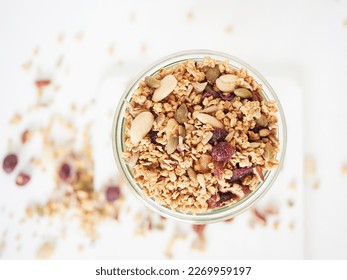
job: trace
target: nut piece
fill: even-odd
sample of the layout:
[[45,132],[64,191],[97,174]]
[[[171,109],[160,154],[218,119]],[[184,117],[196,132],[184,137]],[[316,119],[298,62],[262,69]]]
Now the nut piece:
[[152,113],[150,112],[141,112],[133,121],[130,130],[130,137],[132,144],[136,145],[137,144],[144,138],[151,129],[154,121],[154,117]]
[[263,172],[261,167],[257,165],[257,167],[256,165],[253,169],[253,173],[257,175],[256,176],[260,179],[258,180],[264,181],[264,177]]
[[172,135],[176,135],[177,133],[178,128],[178,124],[176,120],[172,118],[173,119],[169,119],[167,123],[165,132],[167,137],[168,140],[171,136]]
[[211,83],[215,83],[217,78],[221,75],[219,74],[221,74],[218,66],[215,66],[215,67],[208,69],[206,73],[206,77],[207,81]]
[[242,98],[251,98],[253,96],[251,92],[252,91],[247,90],[249,89],[242,88],[238,88],[234,90],[234,94],[237,96],[241,97]]
[[188,168],[187,172],[189,177],[194,183],[197,182],[197,175],[193,168],[189,167],[191,168]]
[[176,149],[178,145],[178,137],[174,135],[173,135],[168,139],[168,143],[166,149],[167,149],[167,153],[170,154],[174,153],[174,152]]
[[274,155],[274,151],[273,147],[270,143],[266,143],[264,148],[264,152],[263,156],[266,161],[271,161],[273,159]]
[[266,127],[268,124],[267,118],[262,114],[259,118],[255,120],[257,125],[261,126],[262,127]]
[[225,128],[224,127],[223,123],[219,121],[219,120],[212,116],[207,114],[201,113],[200,113],[196,115],[196,118],[200,121],[205,124],[208,124],[214,127],[223,128]]
[[177,79],[172,75],[166,75],[160,82],[160,87],[155,90],[153,96],[152,95],[152,99],[154,102],[158,102],[165,98],[174,90],[177,85]]
[[186,130],[185,129],[181,124],[178,128],[178,132],[179,136],[183,137],[182,138],[183,140],[186,136]]
[[259,132],[259,134],[261,137],[265,137],[269,135],[270,135],[271,131],[267,129],[261,129]]
[[238,77],[234,75],[229,74],[221,76],[216,80],[216,85],[220,91],[229,93],[233,91],[234,91],[236,83],[235,85],[235,83]]
[[175,114],[175,119],[176,117],[177,122],[181,124],[187,121],[188,119],[188,110],[186,104],[181,104],[178,108]]
[[199,170],[200,172],[205,173],[210,171],[210,167],[209,169],[208,164],[212,161],[212,157],[209,155],[204,154],[202,155],[201,156],[199,160],[200,169]]
[[209,113],[218,111],[218,106],[216,105],[212,105],[212,106],[204,108],[201,112],[204,113]]
[[156,89],[160,87],[160,81],[155,78],[156,77],[150,76],[146,76],[145,78],[145,82],[148,87],[154,88]]
[[192,85],[194,89],[197,93],[199,93],[205,90],[206,86],[207,86],[207,82],[201,83],[196,82],[192,82]]
[[197,176],[197,180],[201,187],[204,188],[206,187],[205,180],[204,176],[202,174],[198,174]]

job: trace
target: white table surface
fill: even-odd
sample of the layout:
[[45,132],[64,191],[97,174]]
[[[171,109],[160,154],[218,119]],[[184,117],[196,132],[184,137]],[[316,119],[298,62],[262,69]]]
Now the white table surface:
[[[169,1],[165,4],[161,1],[63,1],[0,1],[0,90],[2,98],[0,105],[0,158],[7,152],[7,139],[16,137],[20,130],[11,128],[7,122],[15,112],[24,112],[34,99],[35,89],[32,85],[39,67],[43,73],[54,77],[54,82],[61,86],[61,91],[55,98],[54,110],[63,110],[64,105],[74,101],[80,104],[98,93],[97,114],[91,116],[97,124],[101,138],[95,142],[96,184],[101,184],[105,176],[114,176],[114,165],[110,147],[109,134],[110,114],[114,109],[112,102],[121,93],[128,79],[152,61],[170,53],[187,49],[202,48],[227,52],[246,61],[262,73],[274,87],[283,103],[288,122],[288,151],[287,162],[276,185],[262,202],[278,204],[280,225],[277,232],[270,226],[250,229],[248,223],[250,214],[246,213],[229,224],[209,225],[206,230],[206,251],[202,253],[190,249],[194,236],[189,226],[168,221],[164,232],[152,232],[143,237],[134,237],[135,223],[131,217],[145,208],[127,192],[126,200],[135,213],[123,214],[120,224],[106,223],[100,227],[102,238],[93,244],[77,229],[77,223],[54,220],[29,221],[21,226],[18,222],[28,201],[43,200],[50,193],[49,178],[37,175],[25,190],[18,190],[13,183],[13,175],[7,176],[0,170],[0,231],[0,253],[1,258],[32,258],[44,240],[52,240],[57,244],[52,258],[165,258],[164,249],[176,227],[188,235],[186,239],[177,243],[173,251],[174,258],[307,258],[330,259],[347,257],[347,219],[343,216],[347,211],[347,176],[341,176],[341,166],[347,163],[346,143],[347,139],[346,127],[347,111],[344,106],[347,99],[345,83],[347,76],[347,1],[253,1]],[[313,155],[316,160],[317,175],[303,183],[303,157]],[[30,60],[34,62],[28,73],[22,70],[22,64]],[[56,235],[63,227],[67,227],[67,237],[62,239]],[[58,72],[55,67],[56,62],[63,55],[64,60]],[[293,179],[298,183],[295,191],[289,189],[288,185]],[[288,198],[295,200],[295,206],[290,209],[286,208]],[[40,122],[39,117],[28,117],[28,122]],[[36,240],[30,236],[34,228],[38,233]],[[34,57],[32,52],[38,46],[40,53]],[[83,34],[81,41],[75,40],[76,34]],[[313,189],[313,182],[319,182],[319,189]],[[81,245],[86,249],[82,252],[76,248]],[[59,35],[65,40],[57,44]],[[101,81],[106,75],[114,78]],[[288,226],[295,223],[294,231]]]

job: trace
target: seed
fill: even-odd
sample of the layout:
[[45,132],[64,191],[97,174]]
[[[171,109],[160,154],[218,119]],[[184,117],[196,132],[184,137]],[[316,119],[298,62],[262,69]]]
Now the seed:
[[148,87],[154,88],[156,89],[160,87],[160,81],[155,78],[156,77],[150,76],[146,76],[145,78],[145,82]]
[[221,75],[220,71],[218,66],[215,66],[215,67],[208,69],[206,73],[206,77],[207,81],[211,83],[215,83],[217,78]]
[[181,124],[187,121],[188,119],[188,110],[186,104],[183,104],[179,106],[175,114],[175,119],[176,117],[177,122]]
[[177,79],[172,75],[166,75],[160,82],[160,87],[155,90],[153,96],[152,95],[152,99],[154,102],[158,102],[165,98],[174,90],[177,85]]
[[120,198],[121,194],[120,188],[117,186],[108,186],[105,193],[106,199],[109,202],[113,202],[118,199]]
[[170,154],[174,153],[177,147],[178,143],[178,137],[174,135],[172,135],[168,140],[167,149],[167,153]]
[[192,85],[194,89],[197,93],[199,93],[205,90],[206,86],[207,86],[207,82],[203,83],[193,82]]
[[224,128],[224,127],[223,123],[218,120],[214,117],[210,115],[202,113],[200,113],[196,115],[196,118],[200,121],[205,124],[208,124],[212,126],[213,127]]
[[268,125],[268,121],[266,117],[262,114],[259,118],[255,120],[257,125],[261,126],[262,127],[266,127]]
[[18,163],[18,159],[17,155],[13,154],[9,154],[4,158],[3,163],[3,169],[6,173],[10,173],[14,170]]
[[259,132],[259,134],[261,137],[265,137],[269,135],[270,135],[271,131],[267,129],[261,129]]
[[144,138],[151,129],[154,121],[154,117],[152,113],[148,112],[142,112],[134,119],[131,125],[130,132],[130,137],[132,144],[136,145],[137,144]]
[[170,135],[175,135],[177,134],[178,124],[176,120],[172,118],[173,119],[169,119],[167,123],[165,132],[166,132],[167,139],[168,139],[172,136]]
[[136,164],[139,157],[139,152],[135,152],[130,158],[128,161],[128,165],[131,167],[134,167]]
[[184,139],[186,136],[186,130],[185,129],[181,124],[178,128],[178,132],[179,136],[180,136]]
[[23,186],[27,184],[30,180],[31,179],[29,175],[23,172],[20,172],[17,177],[16,180],[16,184],[19,186]]
[[263,157],[264,157],[265,160],[269,161],[273,159],[274,155],[274,152],[273,147],[269,142],[265,144]]
[[216,85],[220,91],[221,90],[223,92],[230,92],[234,91],[236,83],[235,85],[235,83],[237,79],[237,76],[229,74],[221,76],[216,80]]
[[234,90],[234,93],[235,95],[245,99],[246,98],[251,98],[252,96],[251,90],[250,92],[248,89],[242,88],[238,88]]

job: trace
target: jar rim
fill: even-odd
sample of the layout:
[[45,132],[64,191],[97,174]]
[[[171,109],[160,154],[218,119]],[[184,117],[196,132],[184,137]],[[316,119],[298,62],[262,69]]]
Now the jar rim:
[[[260,73],[247,63],[231,55],[225,53],[209,50],[190,50],[174,53],[164,57],[154,62],[139,73],[129,84],[125,90],[118,104],[114,117],[112,131],[112,144],[114,157],[119,171],[123,173],[127,184],[135,195],[150,208],[161,215],[176,220],[194,224],[203,224],[217,222],[225,220],[234,217],[250,208],[265,195],[274,183],[279,173],[285,157],[287,142],[287,128],[284,113],[280,102],[274,90],[266,80]],[[234,68],[246,68],[255,80],[262,85],[265,99],[274,100],[278,108],[278,134],[280,150],[276,155],[280,165],[277,168],[266,171],[264,182],[259,183],[256,189],[236,203],[201,213],[186,213],[172,210],[169,208],[158,203],[153,199],[144,195],[140,185],[134,182],[131,171],[122,158],[122,154],[124,150],[123,134],[124,132],[124,113],[126,105],[126,101],[130,101],[133,91],[138,87],[138,83],[146,76],[155,74],[161,68],[169,68],[179,63],[189,59],[200,60],[207,56],[220,61],[228,60],[228,63]]]

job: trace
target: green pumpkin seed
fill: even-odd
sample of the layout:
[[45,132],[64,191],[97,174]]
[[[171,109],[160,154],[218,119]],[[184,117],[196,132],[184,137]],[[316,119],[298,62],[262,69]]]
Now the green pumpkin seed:
[[234,90],[234,94],[237,96],[238,96],[242,98],[251,98],[252,96],[251,90],[250,92],[248,89],[242,88],[238,88]]
[[180,105],[175,114],[175,118],[177,121],[177,122],[181,124],[187,121],[188,117],[188,110],[186,105],[185,104],[181,104],[183,105]]
[[156,77],[151,76],[147,76],[146,75],[145,80],[146,85],[152,88],[156,88],[155,89],[160,87],[160,81],[155,78]]
[[215,83],[216,80],[221,74],[218,66],[215,66],[215,67],[208,69],[206,73],[206,77],[207,81],[211,83]]
[[167,150],[167,153],[170,154],[174,153],[178,145],[178,137],[174,135],[173,135],[168,139],[167,148],[166,146]]

